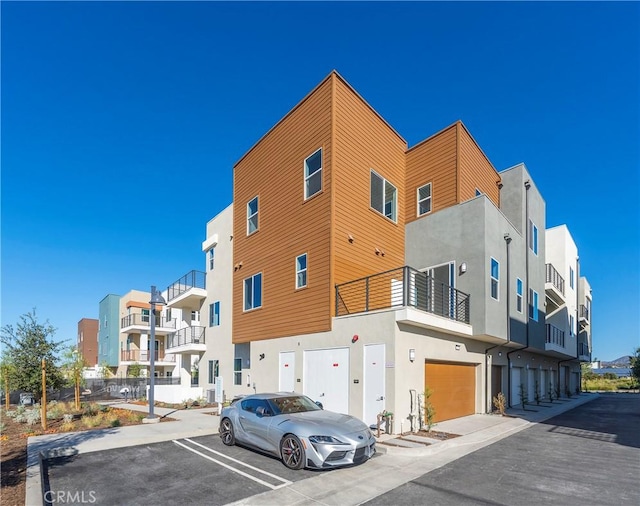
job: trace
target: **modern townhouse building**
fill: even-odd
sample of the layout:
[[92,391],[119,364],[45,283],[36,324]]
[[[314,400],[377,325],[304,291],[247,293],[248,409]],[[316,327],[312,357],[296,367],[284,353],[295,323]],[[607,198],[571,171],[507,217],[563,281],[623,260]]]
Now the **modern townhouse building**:
[[[119,314],[120,318],[119,335],[119,362],[116,377],[128,377],[128,368],[135,364],[142,366],[143,370],[142,376],[148,377],[150,372],[151,358],[150,334],[151,326],[150,303],[151,293],[142,291],[132,290],[119,299]],[[176,355],[168,349],[168,336],[176,331],[176,319],[171,316],[167,317],[167,312],[166,308],[158,307],[155,314],[155,328],[154,361],[155,377],[172,377],[176,369]]]
[[98,341],[98,366],[108,366],[112,372],[116,371],[119,365],[120,353],[120,296],[115,294],[108,294],[100,301],[99,306]]
[[77,330],[77,349],[83,358],[88,367],[95,367],[98,363],[98,326],[99,322],[97,319],[83,318],[78,323]]
[[581,276],[579,280],[579,286],[578,299],[579,303],[578,324],[578,355],[580,362],[591,362],[592,341],[591,332],[591,318],[592,290],[585,276]]
[[547,330],[548,297],[556,296],[547,282],[545,203],[524,163],[498,173],[461,121],[409,148],[405,140],[338,74],[332,72],[271,129],[234,166],[233,204],[208,223],[203,249],[207,257],[205,310],[209,312],[205,349],[200,360],[199,386],[227,397],[255,391],[296,391],[310,396],[331,410],[350,413],[373,425],[382,411],[393,412],[396,432],[419,426],[423,391],[430,389],[437,421],[492,410],[491,398],[502,391],[512,405],[544,398],[560,384],[571,385],[580,369],[575,342]]

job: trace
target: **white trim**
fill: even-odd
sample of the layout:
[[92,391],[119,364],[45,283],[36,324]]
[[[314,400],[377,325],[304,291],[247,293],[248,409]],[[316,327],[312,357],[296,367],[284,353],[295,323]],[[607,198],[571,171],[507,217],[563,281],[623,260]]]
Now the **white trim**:
[[[310,155],[304,159],[303,166],[303,175],[304,173],[303,183],[304,201],[322,192],[323,188],[323,160],[322,147],[320,147]],[[307,194],[307,181],[319,172],[320,174],[320,186],[319,190],[310,195]],[[307,166],[307,161],[313,156],[320,151],[320,168],[312,173],[307,174],[308,164]]]
[[[417,201],[417,207],[416,211],[417,213],[417,217],[423,216],[428,214],[433,211],[433,183],[429,182],[421,186],[416,189]],[[429,211],[420,214],[420,202],[429,200]],[[427,187],[425,186],[429,186],[429,197],[424,199],[420,199],[420,189]]]

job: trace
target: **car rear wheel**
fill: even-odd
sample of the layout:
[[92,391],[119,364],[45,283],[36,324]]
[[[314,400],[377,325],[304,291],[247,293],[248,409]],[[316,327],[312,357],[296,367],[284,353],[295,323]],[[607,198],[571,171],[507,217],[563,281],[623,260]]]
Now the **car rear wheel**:
[[227,418],[222,420],[220,427],[220,436],[224,445],[233,446],[235,443],[235,438],[233,426],[231,420]]
[[305,462],[305,453],[301,441],[294,434],[287,434],[282,440],[280,446],[280,450],[283,462],[285,466],[291,469],[296,470],[303,469]]

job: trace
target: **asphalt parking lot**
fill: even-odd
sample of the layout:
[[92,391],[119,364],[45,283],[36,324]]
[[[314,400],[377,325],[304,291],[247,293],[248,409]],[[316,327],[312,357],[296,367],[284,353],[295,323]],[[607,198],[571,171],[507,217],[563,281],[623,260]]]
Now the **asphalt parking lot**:
[[280,460],[239,446],[229,447],[223,445],[218,435],[212,435],[82,454],[69,457],[58,457],[47,460],[47,472],[50,491],[46,498],[55,503],[56,497],[77,499],[76,503],[91,503],[103,505],[195,504],[222,505],[283,487],[318,474],[333,472],[309,470],[293,471],[285,467]]

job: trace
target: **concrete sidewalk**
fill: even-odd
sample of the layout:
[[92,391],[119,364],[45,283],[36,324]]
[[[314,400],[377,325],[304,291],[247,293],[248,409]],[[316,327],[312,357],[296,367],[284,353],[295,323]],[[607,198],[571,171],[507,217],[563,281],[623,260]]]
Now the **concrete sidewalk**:
[[[529,426],[567,411],[596,398],[599,394],[582,394],[573,398],[527,407],[526,411],[519,409],[509,409],[506,416],[478,414],[438,423],[433,427],[435,431],[456,434],[460,437],[444,440],[421,438],[408,445],[406,440],[415,438],[406,434],[401,440],[398,435],[381,435],[377,445],[380,456],[363,465],[331,471],[293,484],[281,489],[260,494],[235,503],[241,505],[256,504],[301,505],[306,504],[345,505],[362,503],[476,450],[500,440]],[[29,438],[25,505],[36,506],[42,505],[42,495],[39,459],[41,453],[72,455],[110,449],[140,445],[218,433],[219,421],[215,408],[180,410],[153,408],[156,416],[173,418],[175,421],[70,433],[46,435]],[[118,403],[116,407],[148,413],[148,407],[134,404]]]

